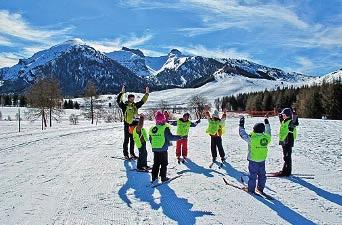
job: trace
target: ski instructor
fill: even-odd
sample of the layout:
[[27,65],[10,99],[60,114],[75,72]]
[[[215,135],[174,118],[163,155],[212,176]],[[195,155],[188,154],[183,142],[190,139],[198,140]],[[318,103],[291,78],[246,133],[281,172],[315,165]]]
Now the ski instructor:
[[[134,144],[133,135],[129,132],[129,128],[132,124],[136,115],[138,115],[138,109],[142,107],[143,104],[147,101],[149,94],[149,89],[147,86],[145,89],[145,94],[142,99],[138,102],[134,102],[135,97],[132,93],[128,95],[128,100],[125,102],[123,102],[123,98],[125,91],[125,86],[123,85],[121,92],[118,94],[117,99],[118,106],[121,108],[123,114],[124,124],[124,133],[123,152],[124,156],[126,159],[133,158],[139,158],[135,155],[134,150]],[[130,143],[130,156],[129,158],[128,149],[128,143]]]

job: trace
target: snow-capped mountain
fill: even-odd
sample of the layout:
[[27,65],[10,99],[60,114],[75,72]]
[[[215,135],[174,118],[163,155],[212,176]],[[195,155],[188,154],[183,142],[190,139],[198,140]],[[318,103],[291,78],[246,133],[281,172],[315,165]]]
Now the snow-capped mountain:
[[10,92],[10,90],[18,91],[18,85],[24,89],[40,77],[56,77],[59,81],[63,94],[68,95],[84,94],[84,89],[88,82],[92,82],[96,85],[99,92],[102,93],[115,92],[119,91],[122,84],[126,84],[130,88],[134,90],[138,90],[146,85],[146,81],[133,73],[125,67],[110,58],[104,54],[77,40],[75,41],[68,41],[60,45],[55,46],[49,49],[34,54],[31,58],[20,60],[18,64],[10,68],[3,68],[0,72],[0,77],[4,82],[2,87],[0,87],[2,92]]
[[38,78],[45,76],[54,76],[59,80],[64,94],[73,95],[83,93],[84,88],[88,81],[92,81],[97,85],[99,92],[104,93],[119,91],[121,85],[124,84],[133,91],[141,91],[145,85],[151,86],[153,90],[160,90],[172,87],[199,87],[211,82],[220,80],[222,82],[219,78],[236,77],[241,77],[293,83],[306,82],[314,78],[296,73],[287,73],[279,69],[264,66],[246,60],[234,59],[223,59],[186,55],[176,49],[172,49],[167,55],[157,57],[145,56],[143,52],[138,49],[132,49],[124,47],[120,50],[108,53],[102,53],[87,45],[81,39],[74,39],[36,53],[31,57],[27,59],[22,59],[14,66],[0,69],[0,93],[21,92]]
[[323,82],[328,83],[330,83],[336,81],[341,81],[342,79],[342,68],[338,70],[327,74],[312,81],[312,83],[317,84],[322,84]]

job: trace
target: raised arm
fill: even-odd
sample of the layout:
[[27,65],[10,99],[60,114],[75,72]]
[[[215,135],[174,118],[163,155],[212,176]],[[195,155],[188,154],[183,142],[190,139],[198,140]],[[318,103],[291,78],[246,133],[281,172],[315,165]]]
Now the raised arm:
[[119,93],[116,100],[119,107],[122,109],[124,108],[124,104],[122,99],[123,97],[124,92],[125,94],[125,87],[124,84],[120,93]]
[[245,118],[243,117],[241,117],[239,121],[239,134],[241,138],[245,141],[249,143],[250,142],[250,138],[246,131],[245,130],[244,126],[245,122]]
[[200,119],[194,122],[191,122],[190,128],[191,127],[195,127],[202,121]]
[[177,126],[177,121],[175,120],[169,120],[168,123],[173,126]]
[[136,103],[136,107],[139,108],[143,106],[141,105],[144,105],[148,99],[149,93],[149,89],[147,86],[145,89],[145,93],[143,97],[140,101]]

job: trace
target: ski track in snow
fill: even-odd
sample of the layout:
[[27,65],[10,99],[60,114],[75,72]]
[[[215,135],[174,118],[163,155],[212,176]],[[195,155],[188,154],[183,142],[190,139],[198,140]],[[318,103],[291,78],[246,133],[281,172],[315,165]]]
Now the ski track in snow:
[[[241,175],[247,172],[247,145],[238,135],[238,119],[230,118],[226,122],[227,132],[222,139],[228,162],[220,170],[217,163],[210,170],[210,139],[205,133],[206,121],[191,129],[189,144],[189,160],[183,164],[177,164],[174,150],[175,144],[170,147],[168,173],[170,177],[180,174],[183,176],[167,184],[154,188],[148,187],[150,180],[150,173],[140,173],[129,170],[136,167],[136,161],[126,161],[110,157],[122,155],[123,124],[110,124],[88,125],[84,123],[80,125],[58,124],[44,131],[39,131],[39,123],[23,123],[23,133],[15,133],[16,129],[14,122],[0,121],[0,125],[7,129],[0,132],[0,224],[179,224],[183,225],[194,224],[342,224],[342,198],[341,185],[342,165],[341,156],[342,136],[341,138],[342,121],[329,121],[300,119],[299,137],[293,149],[293,173],[315,174],[315,179],[306,179],[294,176],[289,178],[268,178],[266,192],[276,198],[273,202],[250,195],[237,189],[229,187],[223,183],[222,177],[238,185]],[[273,136],[266,168],[268,172],[279,171],[282,166],[282,151],[278,144],[276,135],[279,125],[277,118],[270,118]],[[246,129],[250,131],[255,123],[263,120],[260,118],[246,118]],[[151,163],[153,159],[149,145],[148,150],[148,159]],[[146,127],[150,127],[152,122],[146,122]]]

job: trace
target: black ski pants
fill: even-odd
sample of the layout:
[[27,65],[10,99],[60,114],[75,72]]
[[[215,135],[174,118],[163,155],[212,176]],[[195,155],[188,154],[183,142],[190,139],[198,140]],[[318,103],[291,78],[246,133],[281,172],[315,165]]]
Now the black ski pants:
[[154,152],[154,161],[152,171],[152,181],[153,181],[158,178],[158,176],[159,174],[162,180],[165,178],[166,178],[168,161],[168,152],[166,151],[162,151],[164,152]]
[[124,127],[124,137],[123,148],[123,152],[124,156],[129,156],[128,151],[128,144],[130,144],[130,155],[133,156],[135,155],[134,150],[134,144],[133,135],[129,133],[129,124],[126,124],[125,122]]
[[217,149],[218,149],[220,157],[222,158],[225,157],[225,153],[222,145],[222,137],[220,136],[211,136],[211,149],[212,157],[215,158],[217,157]]
[[291,159],[292,151],[292,146],[290,145],[282,145],[283,152],[284,166],[283,164],[282,174],[286,176],[290,176],[292,172],[292,157]]

